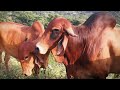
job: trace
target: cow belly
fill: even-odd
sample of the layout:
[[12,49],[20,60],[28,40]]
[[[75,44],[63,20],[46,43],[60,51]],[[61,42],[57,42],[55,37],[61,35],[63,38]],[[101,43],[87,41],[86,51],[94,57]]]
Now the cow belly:
[[17,49],[18,46],[13,45],[15,46],[9,45],[10,46],[6,45],[8,46],[4,45],[3,50],[4,48],[4,51],[8,53],[10,55],[16,58],[18,57],[18,47]]

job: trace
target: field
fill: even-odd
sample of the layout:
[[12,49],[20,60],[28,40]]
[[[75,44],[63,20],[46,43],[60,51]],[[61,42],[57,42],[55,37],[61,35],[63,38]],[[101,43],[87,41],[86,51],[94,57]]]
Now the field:
[[[71,21],[74,25],[82,24],[93,12],[83,11],[56,11],[58,12],[52,11],[47,11],[49,12],[45,11],[1,11],[0,14],[0,21],[11,21],[20,23],[25,24],[30,26],[35,20],[38,20],[44,24],[45,28],[52,19],[59,16],[65,17]],[[39,79],[66,79],[66,71],[64,65],[61,63],[57,63],[54,59],[54,58],[51,53],[49,56],[49,67],[47,67],[46,72],[45,70],[45,74],[43,69],[40,70]],[[33,75],[29,77],[26,77],[22,75],[22,71],[20,63],[14,58],[12,56],[9,62],[9,67],[10,71],[8,72],[6,72],[4,61],[4,60],[2,61],[4,62],[0,63],[0,79],[35,79],[37,78],[33,76]],[[119,75],[113,74],[108,74],[110,75],[106,78],[108,79],[119,78]],[[117,24],[118,22],[117,26],[120,26],[119,24],[120,20],[118,16],[118,13],[114,12],[110,12],[114,14],[117,19]],[[4,59],[4,53],[3,51],[2,58]]]

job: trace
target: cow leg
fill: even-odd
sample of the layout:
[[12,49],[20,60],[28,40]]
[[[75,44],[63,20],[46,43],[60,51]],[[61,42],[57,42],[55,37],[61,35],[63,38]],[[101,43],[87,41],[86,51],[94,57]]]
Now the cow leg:
[[69,79],[76,79],[76,72],[74,71],[76,71],[74,67],[74,65],[66,65],[68,66],[64,66],[66,67],[66,72],[68,80]]
[[71,79],[71,75],[67,72],[66,71],[67,75],[67,79]]
[[69,67],[65,66],[66,68],[67,79],[71,79],[70,70],[69,72]]
[[40,67],[39,69],[38,65],[35,65],[34,69],[33,69],[34,71],[33,75],[37,78],[39,78],[39,73]]
[[0,63],[2,63],[2,51],[0,51]]
[[8,64],[10,57],[10,55],[6,53],[5,54],[5,58],[4,59],[5,63],[6,71],[9,71],[9,67]]

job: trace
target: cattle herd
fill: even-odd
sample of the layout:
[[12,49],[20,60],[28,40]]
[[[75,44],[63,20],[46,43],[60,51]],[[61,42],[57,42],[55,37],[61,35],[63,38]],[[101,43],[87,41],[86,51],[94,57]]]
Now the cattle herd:
[[[10,56],[11,56],[15,57],[21,65],[23,75],[29,76],[33,74],[33,73],[38,76],[40,68],[44,68],[48,67],[48,56],[50,52],[52,53],[55,58],[56,61],[65,65],[68,80],[69,79],[106,79],[109,73],[114,73],[119,74],[120,72],[120,31],[118,27],[116,25],[116,19],[112,15],[107,12],[98,12],[93,14],[81,25],[75,26],[70,22],[70,21],[63,17],[59,17],[55,18],[51,21],[49,23],[46,29],[44,29],[44,26],[38,21],[33,22],[32,26],[27,26],[25,25],[12,22],[0,22],[0,56],[4,50],[5,54],[5,62],[6,70],[9,71],[8,60],[9,62]],[[2,62],[2,57],[0,57],[0,62]]]

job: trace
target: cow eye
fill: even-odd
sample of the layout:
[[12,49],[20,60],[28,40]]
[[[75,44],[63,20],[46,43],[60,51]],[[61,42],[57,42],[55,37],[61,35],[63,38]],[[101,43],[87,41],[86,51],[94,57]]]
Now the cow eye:
[[60,32],[61,31],[57,29],[53,29],[55,30],[52,30],[50,37],[52,39],[56,39],[58,36]]
[[27,60],[28,60],[29,57],[27,56],[26,55],[24,59]]

